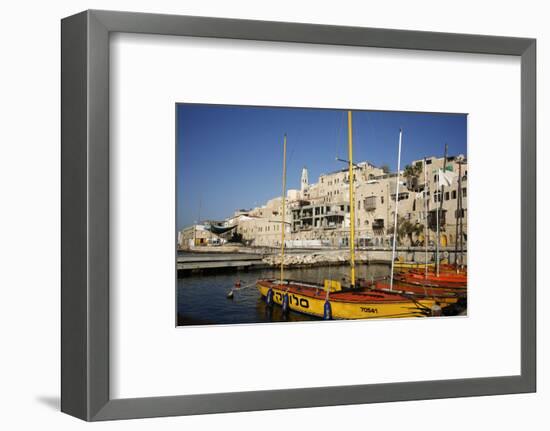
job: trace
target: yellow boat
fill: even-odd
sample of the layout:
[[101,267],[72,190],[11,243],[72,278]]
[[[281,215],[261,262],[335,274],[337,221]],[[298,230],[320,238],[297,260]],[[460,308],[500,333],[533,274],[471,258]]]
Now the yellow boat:
[[394,263],[394,268],[399,269],[414,269],[425,268],[426,266],[431,267],[435,267],[435,263],[430,263],[426,264],[414,262],[402,262],[398,261]]
[[[397,269],[424,269],[427,267],[431,268],[435,268],[435,262],[431,263],[406,262],[401,259],[403,258],[400,258],[394,262],[394,268]],[[443,259],[440,261],[440,265],[448,265],[448,261],[447,259]]]
[[273,303],[284,307],[285,300],[289,310],[321,318],[327,318],[326,311],[326,303],[330,304],[331,318],[348,320],[355,319],[394,318],[426,317],[432,315],[432,309],[437,302],[432,299],[415,300],[395,293],[387,293],[353,289],[345,291],[334,291],[329,293],[321,286],[299,282],[285,280],[284,284],[280,284],[280,280],[264,279],[257,282],[257,286],[262,296],[268,299],[271,295]]

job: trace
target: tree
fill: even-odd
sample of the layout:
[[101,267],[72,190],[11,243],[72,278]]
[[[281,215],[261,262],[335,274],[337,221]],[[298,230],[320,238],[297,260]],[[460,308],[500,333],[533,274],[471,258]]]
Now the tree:
[[423,167],[422,162],[417,162],[413,165],[406,165],[404,171],[403,175],[408,178],[411,177],[417,177],[422,173],[423,169]]
[[[411,241],[411,244],[415,245],[419,245],[419,241],[418,239],[425,229],[425,226],[419,223],[415,223],[411,228],[411,233],[410,237]],[[417,237],[416,241],[412,241],[413,236]]]
[[416,189],[418,184],[418,178],[422,172],[423,168],[422,166],[422,162],[418,162],[413,165],[406,165],[403,174],[407,181],[407,187],[410,189]]
[[382,171],[386,174],[387,174],[390,172],[390,168],[389,165],[385,164],[384,163],[381,167]]
[[[402,243],[402,239],[408,238],[410,245],[414,245],[419,241],[414,239],[416,237],[417,239],[424,229],[424,225],[417,223],[412,223],[407,219],[403,217],[398,215],[397,226],[397,242],[400,246]],[[388,234],[393,235],[394,231],[393,226],[388,227]]]

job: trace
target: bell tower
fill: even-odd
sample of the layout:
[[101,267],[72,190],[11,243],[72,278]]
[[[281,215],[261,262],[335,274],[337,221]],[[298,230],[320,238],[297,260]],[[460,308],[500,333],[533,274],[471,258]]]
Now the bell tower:
[[308,171],[306,167],[303,167],[301,177],[301,189],[302,197],[304,197],[307,195],[309,186],[308,177]]

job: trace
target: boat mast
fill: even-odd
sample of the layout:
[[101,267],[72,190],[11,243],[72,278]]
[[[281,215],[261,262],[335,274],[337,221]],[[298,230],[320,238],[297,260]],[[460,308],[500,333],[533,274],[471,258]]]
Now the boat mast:
[[455,269],[457,274],[459,272],[458,255],[459,233],[459,218],[461,217],[460,212],[460,198],[459,196],[461,188],[461,184],[460,180],[461,174],[461,166],[460,161],[458,161],[459,169],[459,176],[457,184],[457,204],[455,214]]
[[399,133],[398,156],[397,172],[396,187],[396,201],[394,219],[393,239],[392,244],[392,259],[391,263],[390,286],[390,290],[393,290],[393,282],[394,268],[396,248],[397,232],[398,211],[399,193],[400,166],[401,151],[402,139],[402,130],[401,128]]
[[428,186],[427,175],[427,169],[426,158],[424,158],[424,188],[423,192],[424,196],[424,228],[425,258],[425,279],[428,275],[428,222],[427,224],[428,216],[428,209],[427,190]]
[[[465,163],[461,160],[459,164],[459,170],[458,189],[458,193],[457,195],[460,218],[459,223],[460,227],[459,231],[460,241],[460,267],[462,270],[464,266],[463,245],[463,220],[464,216],[462,196],[462,164]],[[458,237],[457,240],[458,242]],[[456,260],[456,255],[455,258]]]
[[355,249],[355,220],[354,187],[353,159],[352,142],[352,111],[348,111],[348,146],[349,168],[349,194],[350,216],[350,284],[350,288],[355,288],[355,254],[354,256]]
[[282,212],[281,235],[281,253],[280,276],[280,284],[283,285],[284,273],[284,257],[285,235],[285,210],[286,180],[286,152],[287,140],[287,136],[285,133],[284,137],[283,152],[283,166],[282,189]]
[[[440,264],[439,260],[440,242],[440,227],[439,218],[443,208],[444,185],[441,185],[439,172],[437,176],[438,181],[439,195],[439,207],[437,210],[437,218],[436,216],[437,226],[436,257],[436,275],[439,276],[440,274]],[[448,146],[449,145],[445,144],[444,158],[443,171],[441,172],[445,173],[446,169],[447,157]]]

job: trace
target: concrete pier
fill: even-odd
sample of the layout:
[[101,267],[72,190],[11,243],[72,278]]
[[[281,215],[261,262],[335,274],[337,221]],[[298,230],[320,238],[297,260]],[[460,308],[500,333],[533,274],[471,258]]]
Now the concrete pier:
[[208,270],[230,268],[240,269],[238,268],[246,269],[252,267],[268,266],[262,261],[263,256],[259,254],[229,253],[219,253],[205,254],[207,253],[201,255],[177,256],[177,267],[178,271]]

